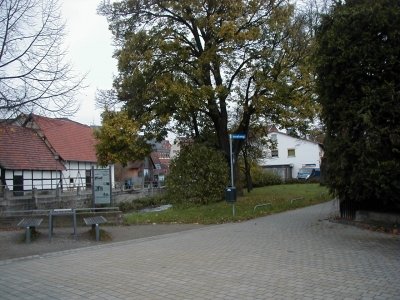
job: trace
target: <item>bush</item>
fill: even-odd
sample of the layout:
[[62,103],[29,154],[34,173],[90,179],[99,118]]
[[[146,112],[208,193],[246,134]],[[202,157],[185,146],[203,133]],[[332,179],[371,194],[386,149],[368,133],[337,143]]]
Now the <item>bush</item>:
[[284,184],[309,184],[320,183],[318,184],[322,185],[320,179],[318,178],[313,178],[305,180],[304,179],[300,180],[296,178],[291,178],[293,179],[289,179],[285,180]]
[[277,185],[282,183],[282,180],[280,176],[275,173],[271,171],[266,170],[258,166],[253,166],[251,172],[252,172],[253,186],[256,187],[262,187],[272,185]]
[[227,161],[222,153],[216,150],[207,147],[201,144],[195,144],[182,148],[178,157],[172,160],[170,167],[170,173],[166,179],[167,195],[171,203],[200,204],[206,204],[222,200],[224,195],[224,191],[229,179],[228,176],[229,173]]

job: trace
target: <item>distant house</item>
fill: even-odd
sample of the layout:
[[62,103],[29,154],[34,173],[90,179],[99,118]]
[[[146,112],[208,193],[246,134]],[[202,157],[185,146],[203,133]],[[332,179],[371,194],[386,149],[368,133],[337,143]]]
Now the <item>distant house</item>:
[[118,164],[115,165],[115,180],[121,184],[125,189],[140,188],[146,187],[150,185],[152,181],[153,175],[153,170],[156,168],[150,156],[142,160],[138,160],[130,162],[125,166]]
[[160,161],[160,163],[166,165],[164,166],[168,166],[170,161],[171,153],[171,145],[169,141],[168,140],[164,140],[160,142],[156,142],[152,143],[153,154],[154,153],[156,153],[158,158]]
[[321,164],[321,160],[323,156],[323,149],[322,144],[308,140],[292,136],[286,133],[279,132],[274,126],[268,135],[270,140],[274,142],[274,146],[270,149],[267,149],[265,157],[258,162],[262,167],[273,171],[281,176],[284,180],[296,178],[299,169],[305,166],[312,166],[319,168]]
[[172,159],[178,156],[180,151],[182,147],[187,146],[193,144],[193,140],[189,138],[181,137],[177,137],[174,141],[174,142],[171,146],[171,153],[170,158]]
[[168,140],[165,140],[161,142],[152,142],[152,151],[149,156],[143,159],[130,162],[124,167],[120,165],[116,166],[116,180],[122,183],[126,188],[143,187],[159,187],[164,186],[165,178],[169,171],[170,156],[171,150],[171,146]]
[[[154,170],[153,168],[152,173],[150,176],[153,182],[153,186],[155,186],[159,187],[164,185],[165,181],[165,176],[168,174],[169,170],[169,163],[170,161],[168,153],[168,158],[164,157],[166,156],[162,156],[166,152],[161,152],[153,151],[150,156],[151,156],[151,161],[152,161],[154,165]],[[161,155],[163,158],[160,158]]]
[[158,186],[164,185],[165,179],[169,172],[169,168],[171,159],[171,152],[172,146],[168,140],[164,140],[160,142],[153,143],[151,157],[155,167],[153,174],[153,182],[156,182]]
[[96,141],[91,127],[64,118],[58,119],[48,118],[31,114],[29,115],[22,115],[9,124],[2,124],[3,127],[10,127],[2,130],[0,138],[0,164],[2,184],[11,190],[20,189],[24,190],[41,189],[54,189],[58,187],[64,189],[91,188],[91,167],[98,168],[95,147]]

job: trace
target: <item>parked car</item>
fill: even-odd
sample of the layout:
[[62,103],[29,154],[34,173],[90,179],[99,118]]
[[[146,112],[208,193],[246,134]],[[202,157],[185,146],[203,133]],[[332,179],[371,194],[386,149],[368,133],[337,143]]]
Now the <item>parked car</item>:
[[308,167],[303,167],[305,168],[301,168],[298,172],[297,179],[300,180],[308,180],[312,179],[315,180],[319,180],[321,175],[320,168]]

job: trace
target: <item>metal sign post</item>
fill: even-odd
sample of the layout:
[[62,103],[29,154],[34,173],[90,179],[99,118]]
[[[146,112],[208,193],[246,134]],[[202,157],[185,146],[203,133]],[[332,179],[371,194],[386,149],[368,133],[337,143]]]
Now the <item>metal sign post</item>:
[[233,149],[232,142],[232,134],[229,135],[230,139],[229,138],[230,142],[230,163],[231,179],[231,187],[234,187],[234,179],[233,162],[233,156],[232,147]]
[[234,160],[233,151],[232,140],[235,139],[239,139],[243,140],[246,139],[246,135],[242,133],[237,133],[235,134],[229,134],[230,150],[230,161],[231,185],[229,189],[228,187],[226,191],[227,195],[227,201],[232,203],[232,211],[234,217],[235,215],[235,211],[236,193],[236,189],[234,183]]

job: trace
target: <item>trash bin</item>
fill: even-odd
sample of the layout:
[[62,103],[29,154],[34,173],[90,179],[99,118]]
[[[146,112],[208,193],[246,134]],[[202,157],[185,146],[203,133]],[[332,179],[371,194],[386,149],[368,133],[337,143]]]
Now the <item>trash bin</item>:
[[236,188],[234,187],[230,187],[230,186],[225,189],[225,200],[230,203],[236,202]]

